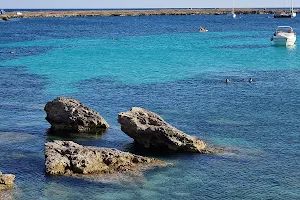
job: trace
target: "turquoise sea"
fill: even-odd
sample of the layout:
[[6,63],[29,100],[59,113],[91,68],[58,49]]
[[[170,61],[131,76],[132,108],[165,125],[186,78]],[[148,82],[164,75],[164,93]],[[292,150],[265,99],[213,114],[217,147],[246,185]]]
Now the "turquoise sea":
[[[126,200],[155,199],[183,199],[187,200],[202,199],[232,200],[237,199],[255,200],[300,199],[300,64],[299,39],[293,47],[276,47],[271,44],[270,38],[278,25],[291,25],[296,32],[300,32],[300,16],[293,19],[273,19],[266,15],[241,15],[236,19],[224,15],[216,16],[186,16],[101,17],[14,19],[8,22],[0,21],[0,171],[16,174],[16,187],[10,191],[0,192],[0,199],[30,200],[34,199],[45,200],[76,199],[103,200],[122,199]],[[173,163],[170,167],[146,171],[143,176],[85,179],[66,177],[46,177],[44,171],[44,143],[54,139],[72,140],[80,144],[102,147],[110,147],[142,155],[155,157]],[[117,119],[117,113],[128,110],[134,106],[143,107],[159,114],[169,123],[189,134],[205,140],[208,144],[225,147],[224,153],[213,155],[185,154],[152,154],[137,148],[132,144],[133,140],[121,131]],[[99,112],[112,126],[104,136],[61,138],[47,134],[48,124],[45,119],[44,104],[58,96],[73,97]],[[199,26],[205,26],[210,32],[199,33]],[[226,78],[231,80],[230,84],[225,83]],[[250,76],[255,82],[248,83]]]

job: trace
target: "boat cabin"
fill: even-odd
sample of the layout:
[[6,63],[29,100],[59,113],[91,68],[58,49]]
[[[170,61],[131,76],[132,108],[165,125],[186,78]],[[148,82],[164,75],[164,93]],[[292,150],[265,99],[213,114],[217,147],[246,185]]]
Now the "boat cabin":
[[276,34],[281,33],[294,33],[292,27],[288,26],[278,26],[276,30]]

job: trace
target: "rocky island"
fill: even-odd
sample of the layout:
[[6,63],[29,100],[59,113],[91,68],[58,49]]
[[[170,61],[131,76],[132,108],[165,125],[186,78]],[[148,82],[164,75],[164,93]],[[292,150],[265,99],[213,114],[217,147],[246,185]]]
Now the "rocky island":
[[123,152],[116,149],[104,148],[100,148],[89,146],[83,146],[78,144],[71,141],[55,141],[53,142],[49,142],[45,144],[45,158],[46,174],[51,175],[81,175],[104,174],[112,174],[118,172],[136,172],[153,167],[163,167],[169,165],[165,162],[152,158],[148,158],[141,156],[135,155],[127,152]]
[[145,147],[145,148],[152,149],[156,151],[169,151],[184,152],[207,153],[212,152],[207,147],[205,143],[197,138],[189,135],[183,132],[172,126],[165,121],[157,114],[147,110],[143,108],[133,107],[129,112],[123,112],[119,113],[118,118],[118,122],[120,123],[122,131],[132,138],[133,138],[136,143]]
[[69,133],[102,133],[106,131],[109,127],[108,123],[105,120],[99,113],[84,105],[78,101],[72,98],[59,97],[47,103],[44,108],[47,114],[46,119],[51,125],[51,131],[55,133],[62,133],[60,134]]

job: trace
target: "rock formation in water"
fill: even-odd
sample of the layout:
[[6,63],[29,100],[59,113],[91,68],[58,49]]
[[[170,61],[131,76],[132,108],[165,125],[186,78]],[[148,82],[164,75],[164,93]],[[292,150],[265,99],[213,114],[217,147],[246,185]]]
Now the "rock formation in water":
[[11,19],[9,18],[10,17],[4,16],[0,18],[1,19],[5,21],[9,21]]
[[105,148],[100,148],[89,146],[83,146],[78,144],[71,141],[55,141],[53,142],[49,142],[45,144],[45,158],[46,174],[51,175],[65,175],[80,174],[84,175],[93,174],[110,174],[116,172],[138,172],[142,170],[151,167],[162,167],[168,164],[153,158],[148,158],[132,154],[127,152],[123,152],[115,149]]
[[162,150],[168,150],[182,152],[191,152],[208,153],[209,150],[206,149],[206,144],[202,141],[192,136],[188,135],[172,126],[166,122],[158,115],[143,108],[133,107],[129,112],[123,112],[119,113],[118,117],[118,121],[121,126],[121,130],[129,136],[134,139],[135,142],[147,148],[152,148],[157,151]]
[[9,174],[2,174],[2,172],[0,172],[0,190],[2,190],[10,188],[14,185],[15,175]]
[[102,133],[106,131],[109,127],[108,123],[106,122],[104,118],[100,116],[100,114],[84,105],[72,98],[58,97],[52,101],[47,103],[44,109],[47,114],[46,119],[51,125],[51,131],[58,132],[85,133],[98,133],[98,132]]

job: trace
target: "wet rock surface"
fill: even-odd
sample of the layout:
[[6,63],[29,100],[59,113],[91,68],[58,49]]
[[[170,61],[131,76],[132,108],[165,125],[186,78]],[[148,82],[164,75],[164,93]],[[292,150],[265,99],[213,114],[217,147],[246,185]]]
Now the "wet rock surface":
[[162,161],[152,158],[148,158],[141,156],[135,155],[127,152],[123,152],[115,149],[105,148],[100,148],[89,146],[83,146],[71,141],[55,141],[53,142],[49,142],[45,144],[45,158],[46,174],[51,175],[81,175],[104,174],[111,174],[117,172],[122,172],[135,171],[139,172],[144,169],[155,167],[163,167],[169,165]]
[[103,117],[101,117],[99,113],[86,106],[82,104],[78,101],[72,98],[58,97],[52,101],[47,103],[44,109],[47,114],[46,119],[51,125],[51,132],[55,133],[59,133],[63,134],[64,132],[71,133],[102,133],[106,131],[109,127],[108,123],[107,123]]
[[121,130],[129,136],[134,139],[136,143],[145,147],[146,148],[151,148],[157,150],[161,149],[162,151],[165,150],[181,152],[186,152],[209,153],[211,150],[206,149],[206,145],[203,141],[198,139],[183,132],[172,126],[166,122],[157,114],[142,108],[134,107],[129,111],[119,113],[118,120],[121,126]]

